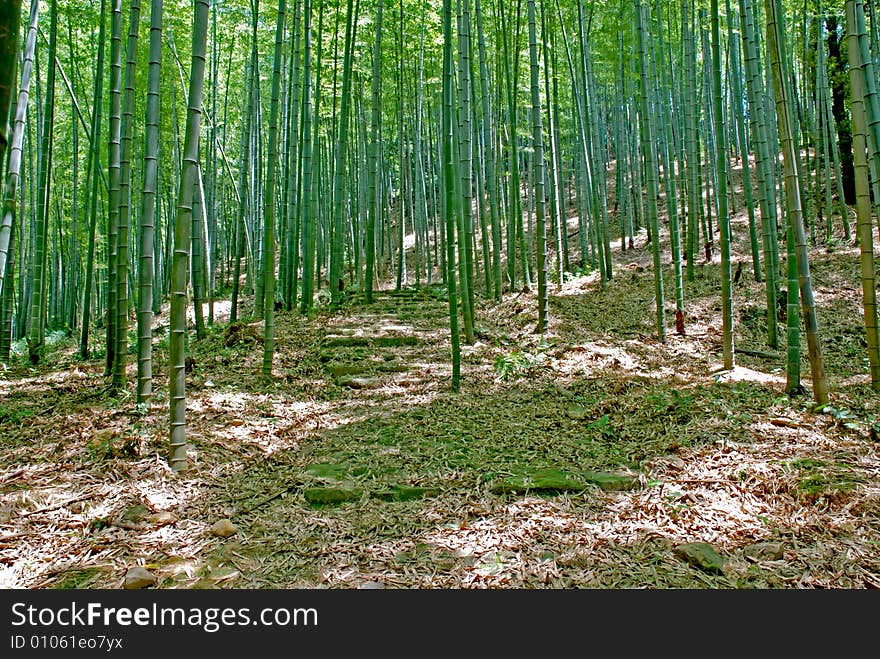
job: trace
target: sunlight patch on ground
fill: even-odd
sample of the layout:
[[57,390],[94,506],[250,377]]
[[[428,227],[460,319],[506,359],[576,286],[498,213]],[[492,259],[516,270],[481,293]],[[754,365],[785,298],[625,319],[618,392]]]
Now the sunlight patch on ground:
[[[723,370],[722,366],[719,364],[709,371],[715,373],[715,377],[718,382],[749,382],[762,385],[773,386],[773,387],[786,385],[786,379],[784,375],[768,373],[754,370],[746,367],[737,365],[731,370]],[[806,387],[809,381],[804,381]]]
[[625,350],[597,342],[589,342],[571,347],[559,361],[559,368],[568,372],[583,374],[591,374],[602,370],[609,369],[628,371],[638,371],[644,364]]

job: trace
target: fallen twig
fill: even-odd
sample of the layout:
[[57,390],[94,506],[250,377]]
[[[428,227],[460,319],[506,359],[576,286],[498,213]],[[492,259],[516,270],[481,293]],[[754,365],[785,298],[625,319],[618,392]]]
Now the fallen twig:
[[19,478],[25,473],[25,469],[20,469],[0,477],[0,484],[4,484],[10,482]]

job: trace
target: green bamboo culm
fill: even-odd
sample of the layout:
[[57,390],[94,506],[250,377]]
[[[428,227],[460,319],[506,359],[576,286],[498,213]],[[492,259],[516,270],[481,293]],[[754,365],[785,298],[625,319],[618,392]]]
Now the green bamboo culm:
[[501,225],[498,194],[497,164],[492,116],[491,96],[488,89],[489,77],[487,62],[486,45],[481,4],[481,0],[475,0],[475,9],[478,43],[479,68],[480,72],[479,78],[481,94],[483,143],[485,152],[486,188],[489,200],[492,236],[492,271],[493,297],[499,302],[502,297],[501,238]]
[[49,215],[50,197],[54,116],[55,64],[57,37],[57,0],[52,0],[50,7],[50,25],[49,70],[47,76],[43,115],[43,123],[39,154],[38,191],[35,232],[34,277],[28,328],[28,348],[30,361],[35,364],[39,363],[42,357],[46,326],[46,308],[48,300],[48,275],[47,271]]
[[721,90],[721,52],[719,6],[718,0],[711,0],[712,81],[713,87],[713,123],[715,135],[715,146],[717,181],[718,226],[720,231],[721,263],[722,341],[723,365],[725,369],[734,369],[732,282],[730,242],[731,238],[730,219],[728,209],[728,196],[727,181],[728,161],[725,124],[722,111],[723,97]]
[[[6,275],[13,225],[16,214],[16,196],[20,179],[26,116],[27,110],[31,77],[33,72],[39,14],[39,0],[32,0],[31,4],[20,82],[13,126],[12,140],[5,180],[3,199],[2,220],[0,224],[0,294],[2,294]],[[19,33],[16,27],[15,34]]]
[[763,278],[761,268],[759,246],[755,213],[755,207],[751,176],[751,169],[743,106],[743,98],[742,81],[744,77],[744,71],[740,59],[742,37],[739,30],[733,31],[735,16],[731,9],[730,0],[725,0],[727,19],[727,30],[731,61],[730,78],[732,83],[731,88],[734,101],[733,111],[736,128],[735,132],[742,165],[742,187],[748,218],[748,223],[753,272],[753,276],[756,282],[761,282]]
[[378,0],[373,57],[373,63],[371,121],[371,133],[369,153],[370,160],[368,181],[369,209],[365,239],[366,247],[366,272],[364,280],[365,295],[367,303],[371,303],[373,299],[374,280],[376,276],[376,229],[380,214],[379,201],[379,193],[380,179],[377,172],[379,159],[379,140],[381,73],[382,4],[382,0]]
[[[104,75],[95,75],[94,90],[94,109],[92,114],[91,135],[88,163],[87,183],[89,216],[88,245],[84,287],[79,355],[81,360],[87,360],[89,356],[89,337],[92,307],[92,293],[94,277],[98,199],[98,175],[101,171],[99,144],[102,120],[103,92]],[[98,38],[98,50],[95,71],[104,71],[106,33],[106,12],[107,0],[101,0],[100,23]]]
[[442,14],[443,34],[443,42],[442,109],[441,113],[442,127],[442,181],[445,200],[444,207],[446,234],[446,263],[452,359],[452,390],[456,392],[460,390],[461,375],[460,370],[461,363],[458,318],[457,290],[455,275],[455,235],[456,221],[455,182],[453,155],[453,128],[454,124],[452,98],[453,86],[452,53],[451,0],[443,0]]
[[820,405],[828,404],[829,392],[819,340],[818,323],[813,295],[801,201],[800,185],[793,132],[794,105],[789,87],[790,79],[787,67],[788,61],[784,39],[785,31],[780,0],[765,0],[765,10],[767,22],[767,43],[776,101],[778,134],[783,156],[784,181],[787,205],[787,221],[793,242],[798,275],[801,309],[804,319],[811,373],[814,401]]
[[[864,101],[866,142],[868,149],[868,161],[871,183],[871,193],[874,203],[874,208],[878,222],[880,222],[880,92],[878,88],[880,84],[877,79],[878,68],[871,56],[870,40],[866,28],[864,6],[863,0],[857,0],[854,9],[861,65],[861,77],[864,82]],[[876,33],[876,14],[872,25]],[[878,56],[875,42],[874,54],[875,60]]]
[[647,227],[651,241],[655,278],[656,324],[659,341],[666,342],[666,336],[662,268],[657,213],[657,200],[658,192],[656,159],[650,110],[648,49],[646,29],[645,8],[640,0],[636,0],[635,8],[638,43],[639,93],[639,106],[638,110],[641,135],[641,143],[645,165],[645,178],[647,202]]
[[862,48],[862,38],[867,46],[867,36],[864,29],[864,18],[859,22],[858,12],[860,3],[855,0],[847,0],[845,7],[847,35],[846,35],[851,93],[851,107],[856,198],[857,232],[859,239],[864,318],[872,387],[880,390],[880,343],[878,333],[878,318],[876,284],[872,228],[872,216],[870,182],[868,162],[868,117],[866,95],[868,85],[866,71],[869,61],[867,54]]
[[767,114],[764,103],[764,85],[758,61],[758,49],[751,0],[739,0],[743,32],[743,44],[746,79],[746,89],[749,105],[750,127],[754,144],[759,206],[761,211],[762,239],[764,262],[767,332],[767,344],[775,350],[778,346],[777,303],[779,266],[778,249],[778,223],[775,166],[771,160],[768,139]]
[[[6,119],[9,114],[13,93],[14,80],[16,68],[7,64],[16,61],[18,53],[19,31],[21,12],[21,0],[0,0],[0,62],[8,63],[0,68],[0,174],[6,159],[6,155],[9,139],[7,131],[8,125]],[[0,274],[0,281],[2,281],[2,274]]]
[[189,467],[186,439],[185,350],[187,326],[187,275],[190,247],[190,235],[192,220],[201,118],[209,7],[209,0],[196,0],[194,6],[191,69],[182,168],[177,202],[178,211],[174,228],[171,291],[169,358],[170,385],[169,389],[170,407],[170,466],[174,472],[185,471]]
[[125,388],[128,345],[128,319],[129,297],[128,279],[129,271],[129,240],[131,220],[131,163],[134,102],[134,80],[136,63],[140,14],[140,0],[131,0],[129,15],[129,31],[126,52],[127,56],[124,77],[124,84],[121,105],[121,115],[119,161],[119,194],[118,198],[116,308],[108,313],[116,313],[115,338],[115,358],[112,374],[112,387],[118,390]]
[[686,268],[687,280],[691,282],[695,280],[695,262],[698,251],[699,218],[700,210],[699,148],[697,143],[696,90],[696,63],[695,44],[689,11],[691,0],[682,0],[682,35],[685,63],[684,67],[685,85],[685,143],[687,182],[687,234],[686,247],[687,263]]
[[120,183],[121,96],[122,78],[122,0],[112,0],[111,11],[110,52],[109,122],[108,133],[108,176],[107,241],[106,331],[106,344],[105,375],[110,376],[114,373],[116,349],[117,294],[118,290],[117,266],[118,260],[118,226]]
[[473,220],[472,213],[472,142],[470,84],[470,51],[469,0],[457,0],[458,50],[458,72],[459,92],[456,97],[458,101],[458,119],[454,127],[454,143],[458,153],[457,195],[461,201],[457,218],[459,229],[458,253],[459,261],[459,294],[465,333],[465,342],[469,345],[475,344],[474,316]]
[[151,5],[149,59],[147,102],[145,122],[146,126],[142,205],[140,219],[139,263],[138,274],[138,313],[137,318],[138,350],[137,403],[149,403],[152,396],[152,322],[154,259],[154,236],[158,179],[160,82],[162,47],[161,43],[163,0],[152,0]]
[[536,332],[542,334],[547,331],[549,310],[547,283],[545,199],[543,138],[537,48],[535,4],[534,0],[527,0],[529,42],[531,95],[534,185],[536,221],[535,225],[538,293],[538,320]]
[[278,151],[278,123],[282,52],[286,13],[286,0],[279,0],[278,8],[271,93],[268,138],[268,155],[265,196],[263,246],[263,284],[265,299],[263,314],[264,326],[264,350],[262,370],[263,376],[271,377],[275,346],[274,331],[274,308],[276,281],[275,264],[276,239],[275,218],[276,213],[275,192],[279,156]]
[[343,81],[340,114],[335,159],[333,190],[333,211],[331,233],[330,273],[331,303],[333,309],[339,308],[344,287],[343,271],[344,209],[343,187],[346,161],[345,157],[348,146],[349,122],[353,51],[353,23],[354,15],[353,0],[348,0],[347,4],[345,38],[343,60]]
[[[312,131],[313,111],[312,78],[312,30],[311,26],[312,12],[311,0],[304,0],[303,53],[302,145],[302,163],[300,207],[301,222],[302,266],[302,285],[300,305],[300,312],[305,315],[312,310],[314,295],[314,277],[315,263],[313,206],[312,202],[313,186],[313,144],[309,137]],[[296,276],[298,269],[294,263],[294,280],[291,291],[296,291]],[[294,250],[295,255],[299,252]]]

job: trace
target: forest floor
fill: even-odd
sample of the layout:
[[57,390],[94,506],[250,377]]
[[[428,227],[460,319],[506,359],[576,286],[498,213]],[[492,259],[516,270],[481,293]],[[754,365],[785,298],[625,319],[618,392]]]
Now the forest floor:
[[[668,266],[665,280],[668,339],[656,340],[653,269],[642,232],[633,250],[621,253],[616,241],[614,279],[602,291],[596,273],[572,277],[551,292],[549,332],[535,335],[536,299],[532,293],[507,293],[501,303],[479,301],[476,344],[463,347],[462,391],[452,394],[447,302],[441,288],[381,290],[371,305],[354,296],[337,315],[278,313],[275,378],[261,379],[261,323],[228,325],[220,307],[206,339],[190,343],[194,364],[187,383],[191,470],[180,477],[167,468],[167,317],[159,317],[153,358],[157,393],[150,409],[138,408],[130,392],[111,398],[100,359],[80,363],[64,341],[39,369],[16,358],[0,378],[0,587],[119,588],[129,567],[144,566],[166,588],[879,588],[880,580],[880,396],[870,388],[861,313],[858,250],[841,242],[811,249],[812,267],[824,357],[832,392],[831,404],[817,411],[809,395],[785,396],[784,350],[777,357],[738,354],[734,371],[722,371],[719,265],[698,263],[694,282],[685,282],[686,336],[674,334],[674,286]],[[744,272],[733,290],[737,346],[766,352],[763,285],[755,282],[744,250],[745,220],[742,211],[735,217],[736,253]],[[721,557],[689,558],[682,544],[708,542]],[[810,391],[808,362],[803,358],[803,384]]]

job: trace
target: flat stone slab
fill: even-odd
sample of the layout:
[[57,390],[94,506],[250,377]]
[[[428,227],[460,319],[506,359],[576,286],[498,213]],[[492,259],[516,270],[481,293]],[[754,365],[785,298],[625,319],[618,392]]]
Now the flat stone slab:
[[545,469],[536,471],[530,474],[514,476],[495,482],[489,490],[494,494],[508,494],[529,491],[535,493],[568,493],[581,492],[592,486],[597,486],[606,491],[619,491],[635,489],[640,483],[637,474],[622,474],[607,472],[587,472],[568,474],[556,469]]
[[597,486],[606,491],[622,491],[636,489],[639,485],[639,479],[637,474],[627,474],[608,472],[585,472],[581,475],[589,483]]
[[378,329],[383,332],[391,332],[406,333],[411,332],[413,328],[409,325],[390,324],[384,325],[383,323]]
[[321,487],[315,487],[313,488],[306,488],[303,493],[307,501],[314,506],[330,506],[360,500],[363,494],[362,490],[355,488],[335,487],[337,488]]
[[353,389],[371,389],[381,386],[381,383],[379,379],[374,377],[359,377],[352,375],[347,375],[337,379],[337,383],[341,386]]
[[585,490],[587,485],[557,470],[548,469],[535,472],[531,474],[506,478],[493,484],[489,490],[494,494],[508,494],[529,491],[538,493],[543,492],[553,493],[578,492]]
[[401,347],[418,345],[420,341],[418,337],[412,336],[373,336],[369,337],[355,336],[328,335],[323,338],[323,345],[328,348],[335,347]]
[[707,572],[716,573],[721,573],[725,563],[725,560],[711,544],[702,542],[696,542],[681,544],[674,548],[675,555],[684,560],[690,565]]

